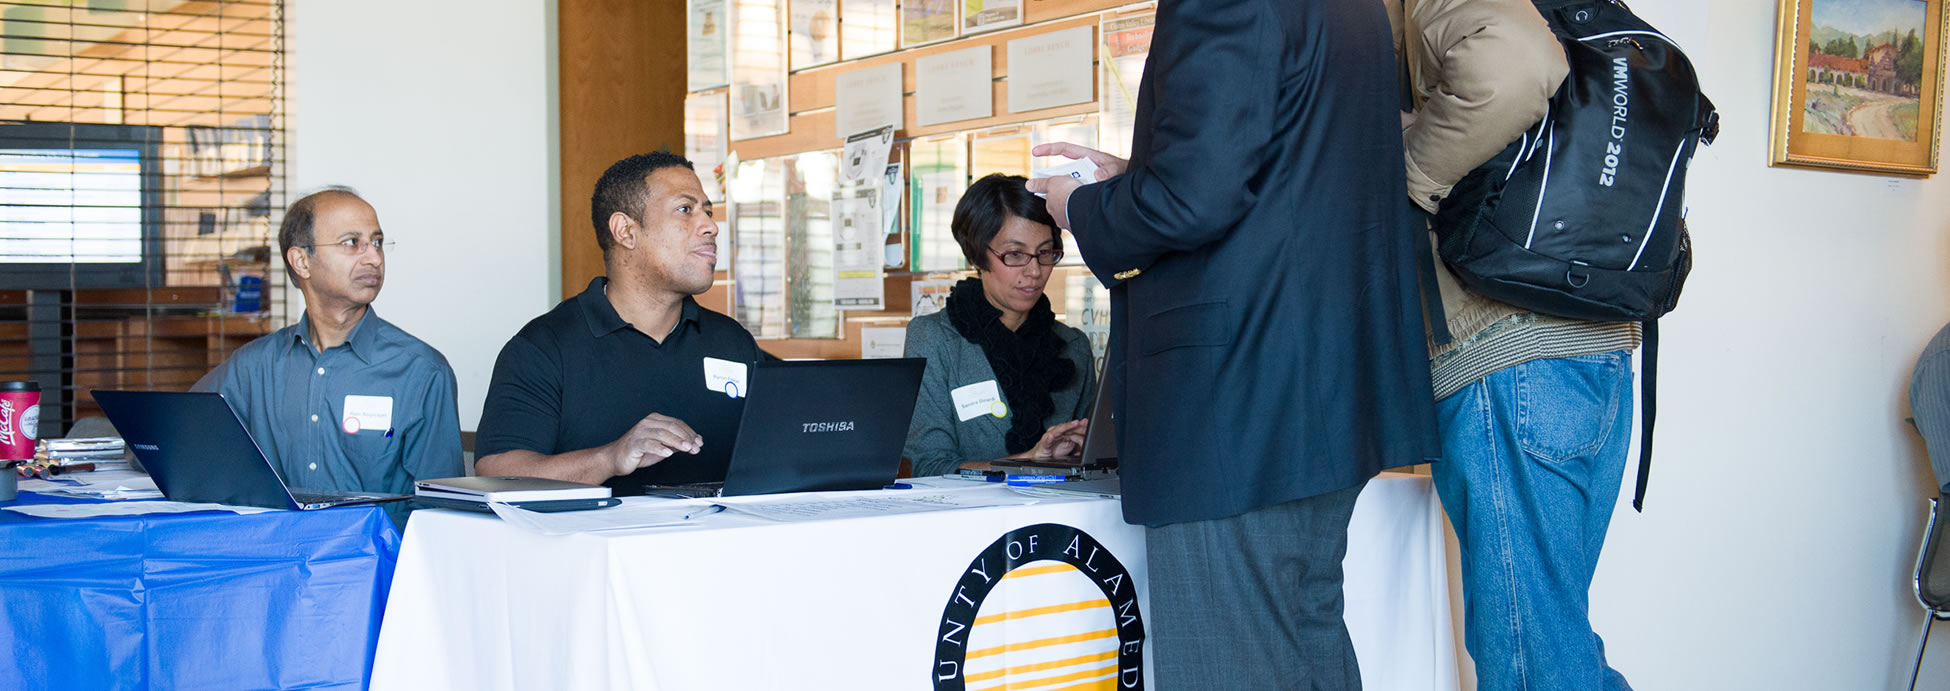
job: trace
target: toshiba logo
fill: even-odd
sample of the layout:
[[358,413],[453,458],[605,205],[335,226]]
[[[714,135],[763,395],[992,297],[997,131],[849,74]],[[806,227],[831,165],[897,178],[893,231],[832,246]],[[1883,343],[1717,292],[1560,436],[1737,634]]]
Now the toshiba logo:
[[855,423],[851,421],[841,421],[839,422],[828,422],[802,423],[802,433],[849,432],[855,430]]

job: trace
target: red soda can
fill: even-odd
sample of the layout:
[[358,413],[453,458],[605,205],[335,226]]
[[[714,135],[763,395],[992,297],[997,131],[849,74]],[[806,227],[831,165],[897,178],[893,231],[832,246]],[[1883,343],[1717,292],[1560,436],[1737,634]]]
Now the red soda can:
[[39,416],[38,406],[42,395],[38,383],[30,381],[0,381],[0,460],[21,460],[32,459],[35,453]]

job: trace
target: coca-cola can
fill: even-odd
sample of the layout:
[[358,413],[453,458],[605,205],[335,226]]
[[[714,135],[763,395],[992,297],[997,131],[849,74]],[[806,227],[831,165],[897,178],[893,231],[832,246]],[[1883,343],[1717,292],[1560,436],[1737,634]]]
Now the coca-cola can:
[[38,383],[30,381],[0,381],[0,460],[25,460],[34,458],[38,428],[41,392]]

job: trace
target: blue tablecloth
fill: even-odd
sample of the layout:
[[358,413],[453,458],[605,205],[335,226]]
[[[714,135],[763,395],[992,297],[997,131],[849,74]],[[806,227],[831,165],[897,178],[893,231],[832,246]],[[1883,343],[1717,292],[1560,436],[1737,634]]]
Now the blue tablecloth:
[[[211,512],[75,519],[43,519],[0,510],[0,689],[360,689],[366,685],[399,547],[399,532],[380,509],[371,505],[312,511],[275,511],[251,515]],[[26,493],[2,506],[88,501]]]

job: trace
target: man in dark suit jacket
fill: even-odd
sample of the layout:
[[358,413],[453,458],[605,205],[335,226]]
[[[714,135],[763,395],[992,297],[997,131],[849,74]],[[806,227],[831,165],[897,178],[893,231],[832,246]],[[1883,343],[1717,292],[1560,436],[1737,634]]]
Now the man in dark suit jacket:
[[1035,154],[1093,158],[1102,181],[1082,186],[1067,178],[1032,181],[1060,225],[1073,230],[1089,268],[1112,292],[1109,378],[1113,376],[1126,520],[1147,525],[1152,648],[1157,688],[1356,689],[1361,681],[1344,623],[1341,583],[1347,524],[1360,488],[1381,469],[1433,459],[1438,449],[1416,278],[1416,239],[1407,215],[1392,38],[1382,4],[1371,0],[1162,0],[1138,99],[1132,159],[1127,161],[1069,144],[1044,145]]

